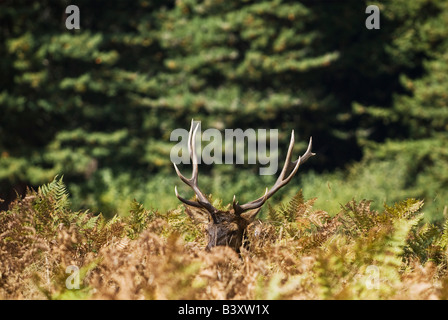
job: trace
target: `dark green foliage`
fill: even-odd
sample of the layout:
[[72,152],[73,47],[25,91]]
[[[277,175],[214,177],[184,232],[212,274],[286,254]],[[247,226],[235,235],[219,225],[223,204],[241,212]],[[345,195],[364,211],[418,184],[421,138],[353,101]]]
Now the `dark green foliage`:
[[[341,168],[363,158],[361,165],[377,178],[384,173],[375,171],[375,165],[380,162],[391,171],[405,163],[399,183],[403,187],[389,195],[392,201],[409,197],[425,199],[433,216],[439,218],[445,206],[448,186],[447,107],[446,103],[448,30],[446,26],[448,7],[446,0],[328,1],[198,1],[77,1],[81,14],[81,30],[66,30],[65,23],[67,1],[41,1],[7,0],[0,3],[0,72],[0,195],[10,201],[16,188],[21,194],[26,185],[36,186],[49,182],[54,176],[63,174],[74,197],[72,202],[76,209],[90,207],[111,217],[140,192],[139,200],[156,208],[166,205],[167,188],[158,188],[161,180],[174,173],[169,158],[171,146],[170,133],[177,128],[188,128],[190,118],[203,121],[203,128],[277,128],[280,133],[280,147],[287,145],[290,128],[296,130],[297,151],[312,134],[319,156],[308,165],[319,172]],[[381,30],[365,29],[365,7],[376,3],[381,9]],[[247,165],[234,167],[214,166],[212,179],[226,181],[238,175],[241,169],[257,171]],[[232,184],[250,198],[259,197],[257,186],[264,177]]]
[[[425,199],[429,210],[435,218],[442,219],[441,214],[447,205],[448,169],[448,110],[446,89],[448,85],[448,57],[447,53],[448,43],[448,29],[446,25],[448,14],[448,3],[444,1],[415,1],[411,6],[403,5],[405,1],[394,1],[391,5],[407,22],[395,31],[397,37],[389,48],[393,56],[408,64],[415,72],[400,75],[401,90],[395,93],[390,104],[382,105],[367,103],[353,105],[354,112],[361,115],[376,130],[369,137],[371,141],[367,146],[363,166],[387,161],[404,162],[406,166],[406,176],[403,180],[404,192],[413,197]],[[391,10],[384,12],[387,17],[392,16]]]

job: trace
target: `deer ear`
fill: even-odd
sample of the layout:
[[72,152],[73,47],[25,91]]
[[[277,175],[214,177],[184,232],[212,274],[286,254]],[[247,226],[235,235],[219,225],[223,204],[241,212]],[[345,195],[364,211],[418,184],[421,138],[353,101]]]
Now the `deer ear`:
[[201,223],[208,224],[208,215],[206,210],[202,208],[198,208],[191,206],[185,205],[185,211],[190,218],[196,223]]
[[257,215],[261,209],[261,207],[259,208],[255,208],[257,209],[250,210],[241,214],[241,217],[247,221],[248,223],[252,223]]

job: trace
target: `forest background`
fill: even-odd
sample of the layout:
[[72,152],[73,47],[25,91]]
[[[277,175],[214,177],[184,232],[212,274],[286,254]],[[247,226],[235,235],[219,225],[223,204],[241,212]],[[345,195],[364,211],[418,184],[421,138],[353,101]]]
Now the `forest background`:
[[[174,194],[175,184],[186,197],[192,193],[179,180],[170,161],[170,152],[175,143],[169,140],[171,132],[178,128],[188,129],[192,118],[202,122],[202,128],[278,129],[280,141],[279,164],[281,169],[291,130],[295,130],[295,154],[303,153],[311,135],[317,155],[304,165],[289,186],[269,201],[276,203],[288,199],[302,188],[305,198],[317,197],[315,207],[334,214],[351,199],[370,199],[374,209],[408,198],[423,199],[426,219],[440,220],[447,211],[448,198],[448,0],[334,1],[279,1],[188,0],[168,1],[40,1],[8,0],[0,2],[0,198],[7,200],[3,207],[18,193],[23,195],[27,186],[36,187],[63,175],[74,210],[88,209],[92,212],[101,212],[107,217],[128,212],[133,198],[149,208],[165,211],[180,205]],[[243,203],[258,198],[277,176],[260,176],[257,165],[224,165],[200,166],[201,189],[228,204],[235,193]],[[65,7],[76,4],[80,11],[80,30],[67,30]],[[365,23],[369,15],[365,12],[368,5],[377,5],[380,10],[380,29],[367,29]]]

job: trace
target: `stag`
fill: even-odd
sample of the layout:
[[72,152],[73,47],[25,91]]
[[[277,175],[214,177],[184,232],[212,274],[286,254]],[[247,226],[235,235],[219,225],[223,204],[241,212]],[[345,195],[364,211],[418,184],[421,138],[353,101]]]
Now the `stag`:
[[294,130],[292,130],[291,138],[287,154],[285,163],[279,176],[275,183],[271,189],[266,188],[265,194],[259,198],[250,202],[243,204],[239,204],[234,195],[231,210],[225,211],[219,210],[212,205],[204,193],[199,189],[198,182],[198,163],[196,151],[196,134],[200,124],[195,125],[192,119],[191,127],[189,132],[188,145],[189,154],[192,161],[192,175],[190,179],[181,174],[175,163],[173,163],[176,173],[183,182],[193,189],[196,196],[196,201],[186,199],[180,196],[177,190],[177,185],[175,188],[175,194],[178,199],[186,205],[204,210],[209,214],[207,231],[208,235],[208,244],[205,250],[209,250],[216,246],[229,246],[238,253],[246,237],[246,232],[247,228],[254,220],[264,203],[280,189],[291,181],[298,170],[300,165],[316,154],[312,152],[312,139],[311,137],[306,152],[295,161],[291,162],[292,153],[294,144]]

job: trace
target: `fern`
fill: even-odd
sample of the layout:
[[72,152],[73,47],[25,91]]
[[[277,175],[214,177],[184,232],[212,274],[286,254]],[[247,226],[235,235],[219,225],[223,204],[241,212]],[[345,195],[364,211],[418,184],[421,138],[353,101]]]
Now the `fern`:
[[131,205],[128,227],[128,235],[132,240],[145,229],[151,219],[153,213],[145,209],[143,205],[139,203],[134,199],[131,203]]
[[121,218],[117,214],[112,217],[112,218],[107,221],[104,227],[106,229],[108,229],[112,227],[113,225],[121,222]]
[[379,223],[379,212],[370,210],[371,201],[365,200],[360,201],[359,203],[354,200],[352,200],[342,207],[342,211],[341,213],[345,228],[349,233],[353,234],[354,232],[358,233],[362,233],[366,232]]
[[389,219],[412,219],[415,215],[423,206],[423,201],[414,199],[415,198],[409,198],[409,199],[402,201],[398,203],[395,203],[393,207],[391,207],[384,205],[385,209],[385,213]]
[[445,219],[444,223],[443,224],[442,231],[439,239],[438,240],[438,245],[440,245],[443,249],[447,249],[448,245],[448,219]]
[[89,218],[88,220],[83,226],[84,229],[93,229],[97,224],[97,222],[100,216],[99,215]]
[[320,245],[334,233],[338,224],[337,220],[331,221],[330,216],[326,212],[319,210],[314,210],[313,206],[316,199],[315,198],[305,201],[301,190],[286,204],[281,204],[278,208],[274,208],[268,205],[268,209],[267,218],[270,223],[276,226],[278,235],[284,232],[292,239],[300,240],[300,245],[303,250],[311,247]]
[[[9,292],[22,293],[34,283],[49,299],[72,298],[169,297],[210,298],[210,292],[215,292],[214,298],[228,298],[357,299],[379,299],[417,297],[448,297],[447,251],[448,247],[448,221],[433,224],[423,223],[422,202],[412,198],[386,207],[380,212],[370,209],[370,201],[349,201],[335,217],[313,207],[315,199],[305,200],[300,191],[284,204],[274,207],[268,205],[267,218],[250,225],[247,231],[250,245],[239,258],[230,248],[219,247],[205,253],[206,235],[203,222],[208,222],[208,214],[199,210],[178,208],[162,214],[155,210],[148,210],[134,199],[129,214],[106,220],[102,214],[94,215],[89,210],[77,212],[70,210],[67,190],[61,178],[57,177],[51,182],[12,204],[7,212],[0,212],[0,294],[9,298]],[[75,294],[65,288],[65,266],[73,264],[79,266],[84,287]],[[378,270],[379,282],[378,291],[366,287],[366,272],[372,265]],[[30,280],[30,273],[39,275]]]
[[286,220],[286,221],[291,222],[296,221],[298,217],[303,216],[306,210],[306,208],[304,205],[304,200],[302,192],[302,190],[299,191],[299,192],[295,194],[287,204],[286,206],[282,205],[280,207],[280,212]]
[[279,211],[275,209],[268,203],[267,206],[268,206],[267,219],[270,223],[276,224],[280,224],[284,221],[284,217],[281,215]]
[[68,209],[70,205],[69,196],[66,186],[63,181],[63,175],[58,179],[57,175],[53,180],[53,181],[38,188],[38,192],[41,196],[49,199],[53,200],[54,207],[57,211],[61,212]]
[[407,258],[416,258],[423,264],[428,261],[431,260],[439,262],[443,259],[443,255],[442,248],[440,241],[440,237],[441,233],[438,227],[432,224],[426,223],[412,229],[410,236],[408,240],[408,244],[405,249],[405,254]]

